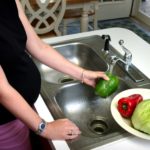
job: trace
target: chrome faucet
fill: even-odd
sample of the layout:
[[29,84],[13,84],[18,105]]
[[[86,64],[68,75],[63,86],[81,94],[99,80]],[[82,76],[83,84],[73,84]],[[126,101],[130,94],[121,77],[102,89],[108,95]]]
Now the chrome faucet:
[[[109,65],[109,71],[112,72],[113,72],[114,66],[115,66],[117,62],[121,62],[120,64],[121,66],[131,78],[133,81],[137,83],[138,82],[144,81],[144,80],[136,68],[136,66],[135,68],[132,64],[131,66],[132,57],[132,53],[123,45],[124,43],[124,41],[123,40],[119,40],[119,45],[120,45],[122,49],[125,53],[122,59],[121,57],[120,57],[114,54],[112,50],[111,52],[111,49],[109,49],[105,51],[102,48],[103,56],[105,56],[105,59],[106,61]],[[130,66],[130,70],[129,68]]]
[[111,55],[109,54],[111,53],[107,54],[107,60],[108,60],[110,65],[113,65],[119,61],[123,63],[126,71],[128,71],[131,64],[132,58],[132,53],[125,47],[124,47],[123,43],[125,42],[123,40],[119,40],[119,44],[122,48],[122,49],[125,53],[123,57],[123,59],[118,57],[115,55]]

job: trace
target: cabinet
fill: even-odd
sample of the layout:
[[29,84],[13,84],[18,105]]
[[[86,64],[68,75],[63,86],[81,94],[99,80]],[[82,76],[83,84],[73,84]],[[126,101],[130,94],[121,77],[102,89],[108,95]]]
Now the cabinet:
[[99,1],[98,6],[98,10],[97,14],[98,20],[102,20],[113,19],[120,18],[129,17],[130,15],[130,13],[132,5],[132,0],[97,0]]

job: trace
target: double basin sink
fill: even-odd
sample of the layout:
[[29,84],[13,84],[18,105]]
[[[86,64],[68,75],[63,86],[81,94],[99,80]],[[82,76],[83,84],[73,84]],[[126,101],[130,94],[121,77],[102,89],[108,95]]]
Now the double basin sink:
[[[116,140],[130,135],[116,123],[111,114],[110,109],[111,102],[114,96],[118,93],[122,91],[127,89],[140,87],[143,88],[150,88],[150,80],[139,71],[135,66],[131,65],[131,68],[133,68],[135,73],[138,72],[138,76],[140,76],[143,80],[136,82],[130,78],[127,73],[122,66],[118,63],[114,66],[113,70],[113,74],[116,74],[120,79],[120,85],[117,91],[112,95],[105,99],[95,95],[94,88],[81,83],[75,79],[68,75],[64,74],[46,66],[35,60],[35,62],[41,74],[42,81],[41,94],[46,104],[54,119],[66,118],[66,117],[73,121],[80,129],[82,132],[81,136],[77,139],[73,141],[66,141],[71,150],[86,150],[94,148]],[[109,70],[109,65],[103,56],[102,50],[105,44],[103,39],[99,36],[96,35],[83,38],[80,38],[72,40],[64,41],[60,43],[53,44],[52,46],[67,59],[72,62],[86,69],[95,70],[105,71],[105,72]],[[111,51],[116,55],[120,57],[118,52],[114,48],[110,46]]]

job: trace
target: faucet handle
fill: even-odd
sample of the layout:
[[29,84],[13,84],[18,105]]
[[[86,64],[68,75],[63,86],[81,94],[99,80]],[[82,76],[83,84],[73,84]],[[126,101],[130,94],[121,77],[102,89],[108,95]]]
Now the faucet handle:
[[124,44],[124,40],[119,40],[119,45],[123,48],[121,49],[125,52],[124,59],[124,60],[126,63],[127,70],[129,69],[127,68],[131,65],[132,57],[132,53],[122,44]]
[[124,40],[119,40],[119,44],[122,45],[124,44]]
[[124,44],[124,40],[119,40],[119,45],[123,48],[121,49],[125,52],[125,56],[130,57],[132,56],[132,53],[122,44]]

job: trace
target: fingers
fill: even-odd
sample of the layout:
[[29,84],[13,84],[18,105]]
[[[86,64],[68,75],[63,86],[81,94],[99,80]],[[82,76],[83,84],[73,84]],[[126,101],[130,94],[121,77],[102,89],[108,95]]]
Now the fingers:
[[67,139],[70,139],[68,140],[73,139],[74,139],[78,137],[81,133],[79,130],[75,130],[71,129],[73,130],[69,130],[67,134]]
[[71,121],[67,119],[62,119],[66,122],[66,126],[65,131],[66,129],[65,134],[65,139],[70,140],[77,138],[81,133],[80,129]]
[[71,129],[68,128],[67,135],[76,135],[81,134],[81,130],[80,132],[79,128],[75,127]]
[[96,83],[97,79],[102,78],[105,80],[109,80],[108,76],[105,74],[105,72],[96,71],[84,70],[84,83],[86,83],[86,84],[91,86],[94,87],[96,86]]
[[104,73],[106,72],[96,71],[84,70],[84,81],[89,80],[94,80],[100,78],[102,78],[106,80],[109,80],[108,76]]
[[98,74],[97,78],[102,78],[106,80],[109,80],[109,77],[103,72],[98,72]]
[[79,137],[79,136],[81,133],[80,129],[71,121],[68,119],[60,119],[47,123],[47,128],[46,126],[45,132],[43,132],[41,136],[42,136],[48,139],[59,140],[73,140],[78,137]]

